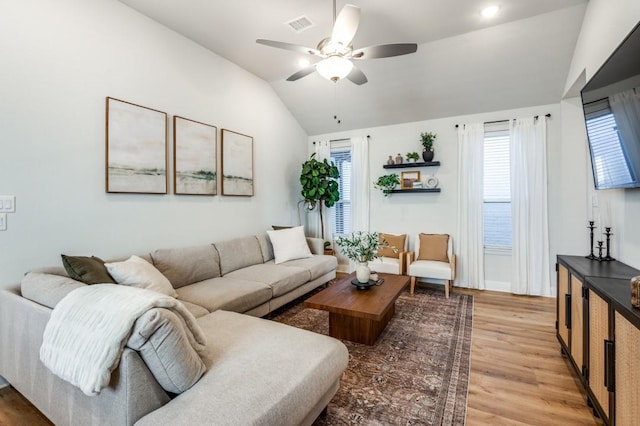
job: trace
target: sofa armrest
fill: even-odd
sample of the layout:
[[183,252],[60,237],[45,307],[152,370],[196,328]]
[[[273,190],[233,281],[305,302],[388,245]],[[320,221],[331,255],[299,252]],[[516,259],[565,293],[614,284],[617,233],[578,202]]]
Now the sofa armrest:
[[324,254],[324,243],[322,239],[320,238],[310,237],[306,237],[307,243],[312,253],[313,254],[320,255]]

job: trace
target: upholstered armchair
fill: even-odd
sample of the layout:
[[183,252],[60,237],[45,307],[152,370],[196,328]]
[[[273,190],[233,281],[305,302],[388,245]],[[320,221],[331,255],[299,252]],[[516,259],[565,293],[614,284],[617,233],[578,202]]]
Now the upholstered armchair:
[[[406,272],[406,256],[408,248],[408,238],[406,234],[399,235],[385,234],[381,233],[379,238],[386,240],[389,246],[379,250],[378,255],[381,256],[367,264],[372,271],[400,275],[404,275]],[[393,249],[394,246],[397,250],[395,253]]]
[[417,279],[428,279],[438,283],[442,282],[445,287],[445,295],[448,299],[451,283],[455,277],[455,263],[456,259],[453,250],[453,242],[451,236],[444,234],[421,234],[416,237],[414,252],[407,253],[407,274],[411,277],[410,286],[410,294],[414,293],[415,284]]

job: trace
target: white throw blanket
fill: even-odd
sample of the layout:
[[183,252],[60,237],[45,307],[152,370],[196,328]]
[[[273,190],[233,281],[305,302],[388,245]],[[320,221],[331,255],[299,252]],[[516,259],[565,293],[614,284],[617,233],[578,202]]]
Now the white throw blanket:
[[134,322],[150,308],[166,308],[171,310],[185,321],[187,334],[191,333],[193,337],[194,349],[199,350],[197,346],[206,344],[206,338],[192,314],[177,300],[154,291],[113,284],[95,284],[73,290],[55,306],[45,329],[40,354],[41,361],[56,375],[81,389],[86,395],[96,395],[103,388],[109,384],[111,373],[118,365],[122,351],[130,335]]

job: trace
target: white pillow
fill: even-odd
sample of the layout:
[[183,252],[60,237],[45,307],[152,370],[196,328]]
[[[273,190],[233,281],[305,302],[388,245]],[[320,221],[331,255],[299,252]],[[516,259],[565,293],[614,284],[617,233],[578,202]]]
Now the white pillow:
[[310,250],[305,237],[303,228],[303,226],[273,231],[267,231],[273,247],[274,255],[276,264],[282,263],[291,260],[303,258],[314,257]]
[[127,260],[122,262],[106,263],[104,264],[110,274],[118,284],[151,290],[173,297],[177,297],[177,294],[168,279],[158,270],[152,264],[137,256],[133,255]]

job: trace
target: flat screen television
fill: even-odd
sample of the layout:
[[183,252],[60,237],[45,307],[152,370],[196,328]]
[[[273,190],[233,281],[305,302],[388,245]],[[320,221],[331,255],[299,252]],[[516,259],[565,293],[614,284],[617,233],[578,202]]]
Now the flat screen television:
[[596,189],[627,188],[640,187],[640,24],[638,24],[585,86],[581,92],[592,167]]

